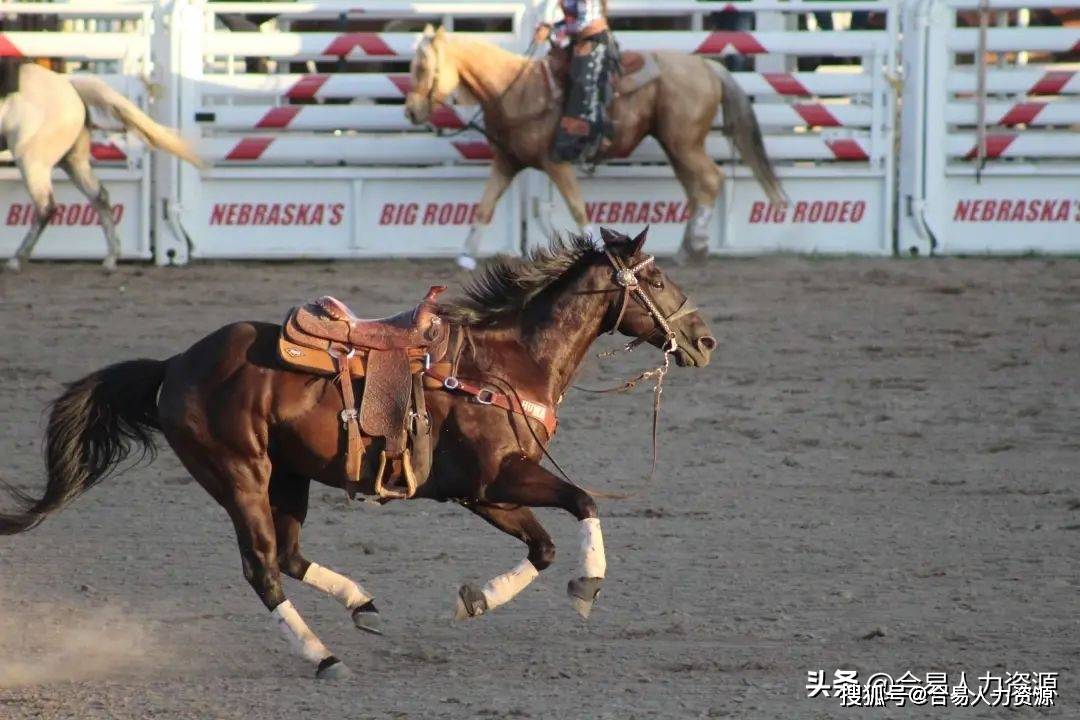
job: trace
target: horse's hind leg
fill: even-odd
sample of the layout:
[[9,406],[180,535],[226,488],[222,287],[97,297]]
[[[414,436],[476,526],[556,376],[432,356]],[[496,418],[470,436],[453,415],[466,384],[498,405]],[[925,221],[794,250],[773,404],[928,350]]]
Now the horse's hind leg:
[[120,252],[120,243],[113,219],[111,206],[108,193],[104,186],[94,174],[90,165],[91,151],[91,141],[89,130],[84,128],[72,148],[59,164],[77,187],[88,199],[98,215],[107,241],[107,254],[102,266],[109,271],[115,269]]
[[53,216],[56,210],[51,180],[52,165],[28,160],[24,157],[18,161],[18,166],[30,195],[34,208],[34,216],[29,230],[13,257],[8,260],[7,269],[17,272],[21,267],[22,262],[29,260],[42,232]]
[[270,486],[270,500],[276,534],[278,565],[284,573],[335,598],[349,611],[357,628],[376,634],[381,634],[379,616],[371,595],[358,583],[349,578],[306,559],[300,549],[301,527],[307,515],[310,480],[301,476],[274,473]]
[[490,173],[475,215],[475,220],[466,239],[463,253],[458,259],[459,266],[470,270],[476,267],[475,257],[479,254],[482,235],[485,228],[492,220],[497,203],[520,169],[510,164],[501,153],[497,153],[492,164]]
[[580,232],[585,235],[596,235],[589,223],[585,204],[575,172],[574,166],[569,163],[548,162],[543,168],[559,190]]
[[525,507],[508,509],[471,501],[461,503],[495,527],[527,544],[529,550],[527,558],[509,571],[490,580],[484,587],[479,589],[467,584],[459,589],[454,619],[463,619],[480,615],[506,603],[517,595],[535,579],[541,571],[548,567],[554,560],[555,548],[550,537],[531,511]]
[[708,229],[716,201],[720,194],[723,175],[719,168],[702,147],[679,146],[670,150],[668,154],[676,174],[686,192],[688,200],[689,219],[685,228],[683,241],[676,257],[677,262],[682,263],[690,259],[701,260],[707,255],[709,238]]
[[317,666],[317,677],[334,679],[349,675],[349,669],[333,655],[306,624],[284,593],[281,582],[276,533],[269,497],[270,463],[265,454],[254,456],[232,452],[218,441],[211,445],[205,437],[191,435],[189,427],[173,427],[170,422],[165,422],[166,436],[180,459],[196,479],[225,509],[233,522],[241,555],[244,576],[272,615],[280,631],[297,654]]
[[582,540],[580,575],[569,582],[568,591],[575,608],[582,617],[587,619],[602,585],[606,570],[606,560],[600,522],[595,501],[590,495],[580,488],[559,478],[536,463],[522,458],[507,461],[495,482],[485,488],[483,500],[492,503],[503,503],[536,507],[559,507],[574,515],[579,521]]

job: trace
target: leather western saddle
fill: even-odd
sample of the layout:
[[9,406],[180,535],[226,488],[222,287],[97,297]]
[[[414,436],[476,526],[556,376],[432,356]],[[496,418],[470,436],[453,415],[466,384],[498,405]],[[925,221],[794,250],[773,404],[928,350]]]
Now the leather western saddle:
[[[657,79],[660,75],[659,66],[653,54],[630,51],[621,51],[619,55],[619,71],[615,81],[616,95],[628,95]],[[560,93],[566,87],[570,70],[571,54],[570,47],[562,48],[553,45],[544,61],[551,78],[553,89]]]
[[[336,374],[344,405],[340,415],[345,431],[345,459],[346,487],[351,497],[362,488],[371,488],[369,493],[387,499],[411,497],[431,468],[431,448],[422,377],[432,362],[445,356],[449,340],[449,329],[436,312],[436,299],[446,288],[433,285],[419,306],[384,319],[368,320],[357,318],[342,301],[326,296],[289,311],[278,343],[281,360],[295,368],[321,374]],[[381,443],[378,467],[363,474],[364,436],[371,438],[372,446]],[[362,398],[358,409],[352,381],[357,377],[363,378]]]

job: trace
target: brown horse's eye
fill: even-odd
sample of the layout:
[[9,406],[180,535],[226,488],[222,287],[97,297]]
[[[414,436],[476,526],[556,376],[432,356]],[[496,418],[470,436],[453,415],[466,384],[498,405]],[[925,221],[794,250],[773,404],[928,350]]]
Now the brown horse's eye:
[[664,288],[664,284],[662,280],[656,280],[651,283],[655,288],[662,290]]

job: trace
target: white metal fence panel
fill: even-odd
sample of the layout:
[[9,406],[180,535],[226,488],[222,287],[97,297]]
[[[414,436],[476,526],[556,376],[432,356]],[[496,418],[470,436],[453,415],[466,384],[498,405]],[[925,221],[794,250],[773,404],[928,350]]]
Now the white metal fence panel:
[[[1076,8],[1065,0],[994,0],[984,42],[979,40],[977,0],[920,0],[909,5],[904,52],[907,81],[903,127],[903,158],[900,197],[901,216],[898,246],[902,253],[1077,253],[1080,248],[1080,27],[1052,26],[1061,19],[1053,10]],[[984,49],[984,93],[980,98],[980,47]]]
[[[92,71],[146,110],[150,101],[146,80],[151,70],[151,8],[148,3],[116,2],[76,4],[6,3],[1,10],[8,21],[31,16],[55,17],[58,30],[0,32],[0,57],[37,59],[65,72]],[[95,121],[113,131],[96,132],[93,150],[96,173],[107,186],[114,208],[113,214],[121,241],[121,256],[126,259],[151,258],[150,193],[150,153],[138,139],[121,131],[114,120],[94,116]],[[97,216],[88,202],[59,170],[54,173],[54,194],[58,209],[35,251],[35,257],[58,258],[103,258],[107,249]],[[17,168],[11,162],[9,153],[3,153],[0,169],[0,258],[12,255],[25,235],[33,217],[33,208]]]
[[[425,22],[439,23],[521,51],[525,10],[523,3],[471,2],[384,3],[354,12],[339,3],[209,3],[179,2],[172,40],[179,80],[177,121],[214,167],[205,172],[178,166],[175,217],[178,230],[168,256],[181,261],[189,248],[193,257],[340,257],[452,255],[458,251],[480,199],[490,153],[480,135],[471,131],[443,138],[405,122],[402,101],[409,86],[408,65]],[[500,202],[484,252],[515,252],[520,248],[520,193],[515,188]],[[463,122],[449,108],[438,115],[444,128],[462,128]]]

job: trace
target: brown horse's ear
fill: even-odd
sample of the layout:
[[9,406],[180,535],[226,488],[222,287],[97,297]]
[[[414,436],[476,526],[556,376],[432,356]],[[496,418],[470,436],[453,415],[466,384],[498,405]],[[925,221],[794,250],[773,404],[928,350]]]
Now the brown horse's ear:
[[630,243],[630,257],[640,252],[645,242],[649,228],[648,224]]
[[605,245],[609,246],[616,245],[627,242],[630,239],[625,235],[609,228],[601,227],[600,230],[601,237]]
[[430,38],[434,36],[435,32],[434,26],[430,23],[427,23],[423,30],[423,36],[426,38]]

